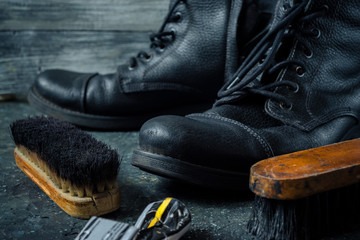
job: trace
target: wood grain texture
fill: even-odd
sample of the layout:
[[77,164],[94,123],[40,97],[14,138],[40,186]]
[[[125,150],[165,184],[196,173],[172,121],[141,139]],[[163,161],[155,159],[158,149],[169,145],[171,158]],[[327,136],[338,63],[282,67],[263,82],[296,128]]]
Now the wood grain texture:
[[24,94],[33,82],[37,74],[42,71],[48,69],[57,68],[83,72],[94,72],[107,73],[114,72],[119,64],[127,64],[130,57],[135,56],[139,51],[148,49],[150,43],[148,39],[149,32],[124,32],[68,31],[23,31],[19,32],[5,31],[0,33],[0,94],[17,93]]
[[250,189],[256,194],[262,197],[273,199],[300,199],[315,194],[343,187],[360,182],[360,139],[356,139],[339,143],[311,149],[275,157],[261,161],[252,166],[250,174]]
[[147,48],[149,43],[148,38],[149,33],[158,30],[168,10],[169,0],[70,0],[66,1],[58,0],[1,0],[0,5],[0,95],[7,94],[25,94],[32,83],[37,73],[46,69],[57,68],[85,72],[96,72],[105,73],[114,72],[117,66],[128,61],[130,57]]
[[68,0],[64,1],[62,0],[2,0],[0,3],[0,31],[5,30],[83,30],[110,31],[154,31],[158,29],[167,12],[169,0]]

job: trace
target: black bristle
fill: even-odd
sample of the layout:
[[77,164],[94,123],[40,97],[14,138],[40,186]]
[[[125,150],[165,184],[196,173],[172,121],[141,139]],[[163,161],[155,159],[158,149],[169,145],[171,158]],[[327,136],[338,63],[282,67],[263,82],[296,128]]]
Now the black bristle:
[[263,240],[295,240],[318,239],[322,236],[340,233],[360,223],[360,182],[353,185],[339,189],[317,194],[309,197],[297,200],[284,200],[268,199],[257,196],[255,198],[251,216],[248,225],[249,232],[256,235],[256,239]]
[[115,180],[118,173],[120,163],[117,152],[88,134],[72,125],[50,117],[39,116],[20,120],[18,120],[11,124],[10,128],[15,144],[24,146],[31,151],[37,153],[42,160],[46,162],[50,169],[62,178],[67,180],[76,185],[94,185],[104,180],[111,181]]

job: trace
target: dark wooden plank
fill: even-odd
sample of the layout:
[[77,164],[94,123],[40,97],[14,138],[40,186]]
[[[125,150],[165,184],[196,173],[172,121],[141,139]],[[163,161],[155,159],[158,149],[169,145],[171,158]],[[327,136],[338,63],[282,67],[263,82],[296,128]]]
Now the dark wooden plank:
[[115,31],[154,31],[158,29],[167,12],[169,0],[73,0],[0,0],[0,30],[84,30]]
[[25,93],[33,81],[37,73],[46,69],[54,68],[58,68],[84,72],[91,72],[98,71],[102,73],[107,73],[114,72],[119,64],[123,64],[128,62],[130,57],[135,56],[139,50],[146,50],[149,45],[148,36],[151,32],[105,32],[83,31],[79,32],[73,31],[64,32],[50,31],[30,31],[14,32],[8,31],[0,32],[0,94],[17,93]]

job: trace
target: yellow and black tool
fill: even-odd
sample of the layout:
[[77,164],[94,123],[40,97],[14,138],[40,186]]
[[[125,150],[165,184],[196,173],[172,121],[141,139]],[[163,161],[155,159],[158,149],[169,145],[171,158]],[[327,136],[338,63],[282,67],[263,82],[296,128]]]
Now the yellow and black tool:
[[161,201],[154,202],[148,205],[144,210],[138,219],[135,225],[139,230],[139,234],[138,239],[150,239],[154,240],[171,239],[178,239],[185,234],[188,230],[190,226],[191,222],[191,215],[190,213],[183,203],[176,199],[172,198],[166,198],[165,200]]
[[132,226],[127,223],[96,217],[91,218],[86,225],[78,235],[75,240],[88,240],[109,239],[107,238],[122,240],[176,240],[181,238],[189,229],[191,221],[191,216],[185,205],[178,200],[173,198],[167,198],[164,200],[151,203],[144,209],[134,226]]

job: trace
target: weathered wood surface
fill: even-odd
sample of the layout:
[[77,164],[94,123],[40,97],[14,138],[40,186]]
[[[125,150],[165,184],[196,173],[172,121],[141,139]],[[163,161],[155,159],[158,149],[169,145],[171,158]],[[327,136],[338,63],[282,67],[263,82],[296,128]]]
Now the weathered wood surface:
[[169,0],[40,0],[0,0],[0,30],[76,30],[121,31],[155,31],[165,16],[169,5]]
[[136,55],[139,50],[147,49],[149,44],[148,37],[149,33],[139,32],[130,33],[124,32],[78,32],[22,31],[20,32],[0,32],[0,94],[11,93],[25,93],[34,80],[36,74],[46,69],[57,68],[83,72],[92,72],[97,71],[103,73],[107,73],[114,72],[119,64],[124,64],[128,62],[129,58]]
[[135,56],[140,50],[146,50],[149,44],[148,35],[159,28],[167,12],[169,0],[69,0],[65,1],[59,0],[0,0],[0,95],[16,93],[25,94],[32,83],[37,73],[46,69],[58,68],[84,72],[94,72],[107,73],[115,71],[117,66],[128,61],[131,56]]

